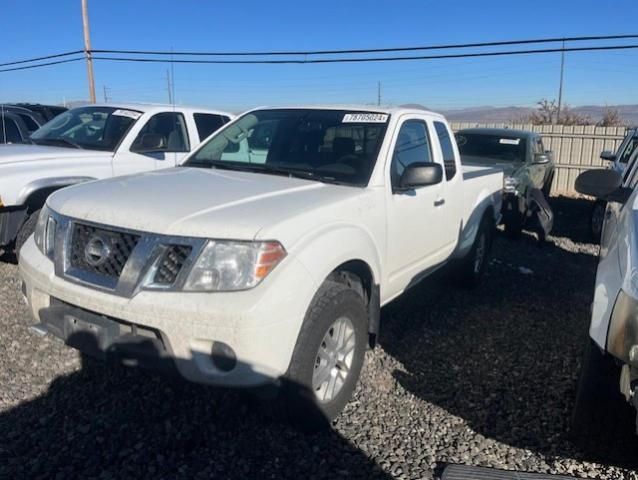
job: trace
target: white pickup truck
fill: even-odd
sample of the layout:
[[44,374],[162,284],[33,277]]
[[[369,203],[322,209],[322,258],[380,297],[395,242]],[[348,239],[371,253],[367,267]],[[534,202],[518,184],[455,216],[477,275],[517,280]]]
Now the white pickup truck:
[[233,118],[231,114],[205,109],[168,105],[134,104],[104,104],[75,108],[59,115],[32,134],[30,144],[0,145],[0,247],[15,246],[17,251],[33,232],[39,211],[49,194],[60,188],[91,180],[176,166],[208,136]]
[[[40,215],[35,235],[23,247],[19,260],[24,292],[40,332],[48,332],[86,353],[159,368],[171,365],[187,380],[215,385],[258,386],[278,379],[282,385],[295,385],[309,394],[321,417],[331,419],[342,410],[357,383],[367,345],[379,334],[380,308],[431,272],[454,259],[465,283],[476,284],[486,268],[491,236],[499,216],[503,178],[502,171],[483,167],[462,168],[449,125],[441,115],[420,109],[357,107],[260,108],[246,113],[211,136],[181,167],[70,187],[52,195]],[[320,420],[309,414],[298,388],[281,388],[281,400],[293,420],[308,423]]]

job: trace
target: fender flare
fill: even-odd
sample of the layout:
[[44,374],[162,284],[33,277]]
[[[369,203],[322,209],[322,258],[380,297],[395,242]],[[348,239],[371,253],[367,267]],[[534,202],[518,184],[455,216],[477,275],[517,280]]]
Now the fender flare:
[[28,183],[21,189],[16,201],[16,205],[24,205],[31,196],[39,191],[46,189],[50,189],[55,190],[69,186],[90,181],[97,180],[93,177],[83,176],[67,176],[63,177],[51,177],[38,179]]

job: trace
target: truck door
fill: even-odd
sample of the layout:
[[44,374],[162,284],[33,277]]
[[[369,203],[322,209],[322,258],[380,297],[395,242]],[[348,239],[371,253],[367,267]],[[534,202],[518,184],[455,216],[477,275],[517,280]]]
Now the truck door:
[[440,155],[433,155],[432,140],[433,136],[425,119],[406,117],[395,133],[392,156],[386,167],[386,181],[390,183],[386,191],[387,199],[387,217],[388,232],[387,255],[389,295],[398,293],[421,273],[443,261],[447,257],[446,252],[449,240],[442,230],[442,226],[446,219],[447,206],[445,196],[446,190],[445,180],[438,184],[401,192],[395,190],[403,172],[408,165],[417,162],[437,162],[443,166]]
[[635,200],[638,183],[638,152],[634,152],[629,161],[623,180],[623,187],[633,188],[633,193],[625,203],[608,202],[605,213],[600,245],[599,264],[598,264],[590,333],[592,338],[601,348],[605,348],[610,315],[626,274],[626,270],[628,265],[631,245],[629,240],[631,231],[634,227],[633,216],[633,205]]
[[181,112],[161,112],[151,116],[137,134],[133,132],[122,142],[115,155],[113,166],[114,175],[122,175],[158,169],[173,167],[180,163],[190,151],[190,142],[184,116]]

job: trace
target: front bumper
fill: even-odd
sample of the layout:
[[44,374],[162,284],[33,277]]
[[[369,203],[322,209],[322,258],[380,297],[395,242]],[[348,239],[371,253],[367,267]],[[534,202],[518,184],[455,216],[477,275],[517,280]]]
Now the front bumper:
[[[158,353],[158,365],[165,364],[165,359],[170,359],[181,376],[193,382],[229,386],[256,386],[266,384],[284,375],[288,368],[296,340],[308,306],[318,286],[300,263],[289,255],[257,288],[242,292],[202,293],[158,291],[141,291],[131,298],[122,297],[70,282],[55,275],[53,263],[41,253],[30,238],[21,251],[19,269],[25,285],[25,295],[35,320],[45,324],[46,330],[81,350],[89,343],[97,343],[99,356],[121,341],[141,341],[150,348],[149,342],[130,338],[129,324],[157,334],[152,342]],[[107,335],[101,338],[89,328],[82,328],[83,342],[77,343],[65,325],[76,317],[83,323],[95,323],[96,316],[126,327],[124,328],[106,324]],[[214,342],[220,342],[231,347],[238,361],[231,371],[222,371],[215,365],[211,354]],[[56,321],[59,328],[50,328]],[[58,309],[60,305],[73,310]],[[141,365],[146,364],[139,359],[134,359]]]
[[26,219],[27,213],[26,207],[22,206],[11,206],[7,207],[0,207],[0,247],[8,245],[15,239],[20,228]]

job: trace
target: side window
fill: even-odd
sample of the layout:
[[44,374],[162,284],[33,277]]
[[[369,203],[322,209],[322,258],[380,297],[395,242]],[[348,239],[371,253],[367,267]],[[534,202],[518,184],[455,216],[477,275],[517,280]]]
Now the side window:
[[189,152],[189,147],[188,136],[186,127],[184,117],[181,113],[171,112],[163,112],[153,116],[142,129],[133,143],[131,147],[131,151],[141,151],[148,150],[148,146],[153,146],[152,150],[167,152]]
[[391,182],[393,186],[398,185],[401,177],[406,167],[413,163],[420,162],[432,162],[430,143],[426,123],[421,120],[407,120],[401,127],[397,138],[391,164],[390,170]]
[[26,114],[20,113],[16,114],[22,119],[30,133],[38,129],[39,125],[36,123],[32,117]]
[[535,141],[534,142],[534,153],[539,154],[544,154],[545,150],[542,141],[540,137],[536,137]]
[[14,120],[10,118],[4,117],[0,117],[0,143],[22,143],[22,138],[18,126]]
[[200,113],[195,113],[194,118],[200,141],[202,141],[229,121],[228,117],[220,115]]
[[456,173],[456,164],[454,151],[449,131],[446,125],[440,122],[434,122],[434,126],[437,134],[442,151],[446,178],[448,180],[452,179]]

